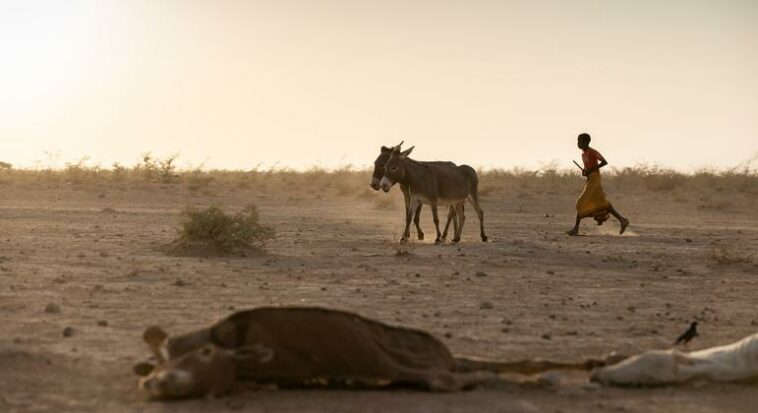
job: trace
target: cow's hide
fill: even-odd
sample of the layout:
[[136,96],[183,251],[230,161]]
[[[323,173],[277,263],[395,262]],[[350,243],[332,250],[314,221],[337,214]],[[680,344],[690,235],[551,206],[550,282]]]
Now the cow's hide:
[[390,326],[352,313],[315,307],[265,307],[238,312],[211,326],[188,334],[170,337],[158,326],[148,327],[143,335],[159,365],[140,363],[135,366],[134,372],[141,376],[140,387],[156,399],[199,397],[210,394],[221,395],[230,388],[228,384],[236,380],[287,387],[300,386],[360,387],[379,388],[390,386],[407,386],[436,391],[455,391],[490,382],[504,380],[502,373],[532,374],[557,369],[579,369],[584,370],[618,361],[620,356],[613,354],[603,359],[591,359],[580,362],[556,362],[537,359],[503,362],[454,357],[442,342],[426,332],[408,328]]
[[454,369],[455,360],[444,344],[426,332],[406,328],[394,327],[347,312],[318,308],[291,307],[277,308],[266,307],[238,312],[208,328],[169,339],[167,346],[169,358],[173,359],[208,343],[231,350],[254,345],[272,349],[274,356],[269,362],[261,363],[254,359],[242,361],[238,364],[238,379],[250,381],[298,385],[303,384],[303,378],[326,379],[337,383],[344,380],[352,383],[371,382],[382,379],[393,382],[409,380],[410,384],[423,381],[415,379],[419,372],[449,372]]
[[634,386],[635,385],[665,385],[682,383],[694,380],[704,380],[718,382],[735,382],[758,381],[758,332],[732,344],[686,353],[675,350],[652,350],[635,356],[615,365],[599,368],[593,371],[591,380],[605,384]]

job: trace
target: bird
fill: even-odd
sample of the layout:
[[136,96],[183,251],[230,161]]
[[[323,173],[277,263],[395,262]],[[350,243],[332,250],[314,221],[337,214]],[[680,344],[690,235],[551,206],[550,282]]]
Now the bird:
[[681,343],[686,345],[695,337],[699,336],[697,329],[698,321],[693,321],[690,326],[683,334],[679,336],[674,345],[678,345]]

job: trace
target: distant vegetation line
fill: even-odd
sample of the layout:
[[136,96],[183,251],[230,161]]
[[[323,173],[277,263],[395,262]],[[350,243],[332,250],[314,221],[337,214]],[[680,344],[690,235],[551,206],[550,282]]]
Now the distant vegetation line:
[[[302,189],[306,191],[330,189],[341,195],[351,195],[375,199],[378,195],[369,188],[371,170],[348,165],[338,168],[325,168],[316,166],[306,170],[272,167],[263,169],[259,166],[246,170],[207,169],[202,166],[187,168],[177,166],[175,155],[163,158],[156,158],[147,153],[142,156],[142,161],[130,166],[115,163],[107,168],[96,165],[89,165],[86,158],[70,163],[61,168],[43,167],[17,169],[7,164],[0,164],[0,184],[39,185],[119,185],[125,188],[154,184],[170,184],[183,185],[191,191],[215,192],[215,189],[260,189],[295,190]],[[603,175],[609,185],[619,189],[642,189],[656,192],[689,189],[739,192],[749,194],[758,194],[758,161],[754,158],[735,167],[726,169],[702,168],[688,173],[659,166],[642,164],[631,167],[603,169]],[[480,182],[480,192],[485,199],[488,194],[503,191],[535,189],[551,193],[576,192],[583,181],[577,168],[560,168],[557,162],[550,162],[537,169],[515,168],[508,169],[496,168],[479,170]]]
[[[140,156],[141,160],[129,166],[116,161],[109,167],[91,163],[90,157],[86,156],[75,161],[61,163],[57,155],[46,153],[47,161],[38,161],[32,166],[22,166],[0,161],[0,171],[5,170],[52,173],[79,170],[95,173],[112,173],[116,174],[139,171],[148,176],[154,174],[165,176],[173,174],[202,172],[209,173],[282,173],[289,174],[298,173],[302,174],[323,173],[366,172],[371,167],[348,164],[333,167],[315,165],[298,168],[283,166],[277,161],[266,167],[262,162],[248,168],[209,168],[204,164],[184,166],[178,164],[179,154],[173,154],[162,158],[154,156],[148,151]],[[604,175],[616,175],[625,174],[648,175],[673,174],[687,176],[736,174],[745,175],[758,174],[758,151],[750,159],[736,163],[733,167],[721,168],[704,166],[683,170],[650,163],[641,163],[626,167],[612,167],[604,169]],[[481,167],[476,169],[481,173],[520,175],[536,175],[573,174],[578,170],[571,166],[561,166],[557,159],[543,164],[537,168],[531,168],[518,166],[508,167]]]

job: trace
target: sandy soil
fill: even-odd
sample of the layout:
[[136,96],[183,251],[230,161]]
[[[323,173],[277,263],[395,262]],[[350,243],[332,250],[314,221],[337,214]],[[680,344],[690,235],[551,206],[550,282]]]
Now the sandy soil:
[[[334,412],[367,411],[587,412],[591,411],[686,412],[755,411],[758,395],[755,386],[702,384],[652,389],[598,388],[587,386],[584,374],[553,375],[554,386],[505,385],[452,394],[434,394],[410,391],[254,391],[240,389],[225,399],[167,403],[146,402],[137,393],[131,364],[148,356],[139,336],[146,325],[157,323],[176,333],[202,326],[237,309],[266,305],[319,305],[354,311],[386,322],[424,329],[443,339],[456,354],[506,360],[536,357],[573,360],[618,351],[626,354],[668,346],[693,318],[700,320],[701,337],[692,343],[692,349],[726,343],[758,331],[758,257],[748,257],[758,249],[758,197],[753,193],[652,192],[640,189],[621,195],[621,188],[606,188],[613,202],[633,221],[629,234],[617,237],[615,221],[598,228],[587,221],[580,237],[569,238],[562,233],[572,225],[574,199],[582,184],[577,177],[576,187],[555,191],[524,191],[488,190],[482,201],[490,243],[479,242],[476,216],[470,208],[462,244],[432,245],[433,227],[428,209],[421,215],[428,241],[411,243],[399,256],[397,242],[402,228],[399,192],[347,195],[335,190],[220,186],[196,191],[181,185],[154,184],[137,187],[98,185],[53,185],[0,182],[0,412],[161,412],[165,411]],[[251,201],[259,206],[264,222],[275,227],[278,235],[262,256],[223,258],[178,257],[165,254],[161,247],[174,239],[177,213],[186,206],[218,203],[236,209]],[[45,312],[47,304],[58,304],[60,312]],[[380,208],[386,196],[392,196],[395,204]],[[70,337],[62,335],[65,327],[74,328]]]

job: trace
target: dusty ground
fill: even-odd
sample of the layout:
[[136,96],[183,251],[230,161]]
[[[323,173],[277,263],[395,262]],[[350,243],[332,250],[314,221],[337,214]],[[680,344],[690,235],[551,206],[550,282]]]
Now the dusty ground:
[[[490,187],[482,198],[490,244],[478,242],[477,220],[470,207],[462,244],[433,246],[431,217],[427,209],[421,217],[428,239],[398,251],[402,212],[396,188],[391,195],[368,193],[367,185],[358,196],[338,187],[321,191],[318,187],[205,185],[200,189],[177,184],[113,185],[76,185],[14,182],[6,177],[0,181],[0,412],[155,412],[170,411],[331,412],[370,411],[585,412],[589,411],[660,412],[754,411],[758,396],[755,386],[694,384],[678,388],[620,389],[587,387],[582,374],[562,376],[556,386],[545,388],[511,385],[454,394],[433,394],[409,391],[240,391],[224,399],[161,404],[146,402],[137,395],[130,365],[148,356],[139,336],[146,325],[157,323],[176,333],[195,328],[238,309],[263,305],[320,305],[349,310],[390,323],[425,329],[443,339],[456,354],[507,360],[535,357],[573,360],[616,351],[627,353],[668,346],[693,318],[701,320],[701,336],[691,348],[727,343],[758,331],[758,258],[749,255],[758,249],[758,216],[756,191],[630,190],[623,194],[618,182],[606,188],[614,204],[633,221],[629,234],[617,237],[615,221],[598,228],[587,221],[581,237],[569,238],[562,233],[571,226],[574,199],[581,184],[552,191]],[[177,213],[186,206],[218,203],[235,210],[250,202],[258,204],[264,221],[276,228],[278,237],[267,245],[268,255],[228,259],[167,256],[160,248],[174,239]],[[43,311],[50,302],[61,307],[59,313]],[[61,334],[66,326],[74,329],[70,338]],[[381,199],[394,196],[392,206]]]

